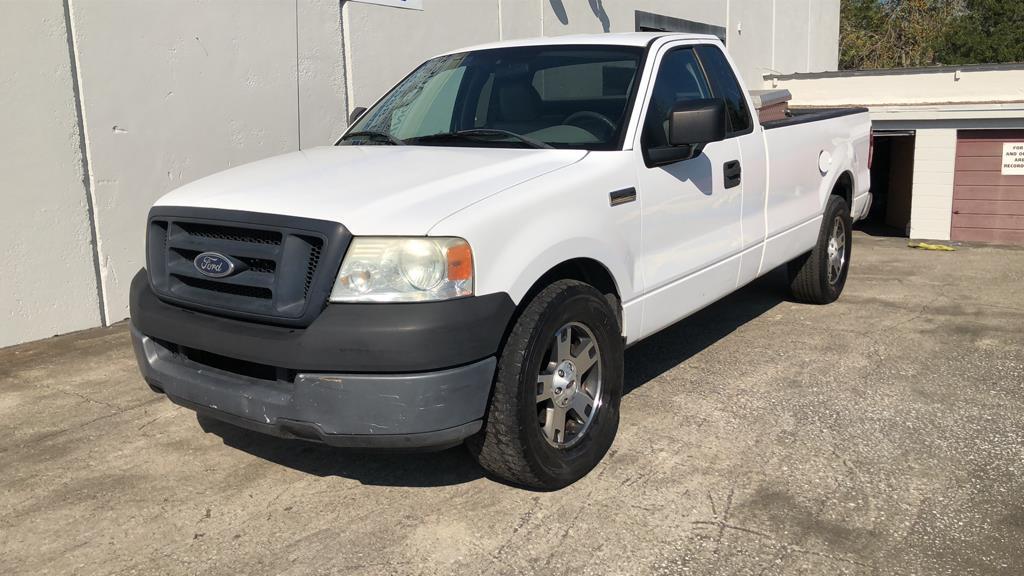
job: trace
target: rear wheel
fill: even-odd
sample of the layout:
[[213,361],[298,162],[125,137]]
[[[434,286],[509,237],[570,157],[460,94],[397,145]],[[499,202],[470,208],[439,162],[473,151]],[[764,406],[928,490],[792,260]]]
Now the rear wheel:
[[539,489],[557,489],[582,478],[601,460],[613,441],[617,428],[622,387],[623,343],[615,312],[601,293],[589,285],[577,281],[561,280],[547,287],[532,299],[514,325],[500,356],[495,384],[486,424],[482,432],[467,443],[471,452],[487,471],[505,481]]
[[794,298],[803,302],[818,304],[827,304],[836,300],[842,292],[848,274],[852,244],[851,218],[846,200],[840,196],[832,195],[827,203],[817,242],[811,252],[791,261],[788,266],[789,270],[791,292]]

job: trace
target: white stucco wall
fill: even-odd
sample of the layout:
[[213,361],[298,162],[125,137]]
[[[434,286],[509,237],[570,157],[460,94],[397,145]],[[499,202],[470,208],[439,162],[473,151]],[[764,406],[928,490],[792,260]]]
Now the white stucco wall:
[[128,290],[132,276],[144,265],[144,220],[152,202],[172,188],[228,167],[299,148],[300,90],[306,114],[304,144],[325,143],[339,130],[345,116],[340,80],[339,42],[328,41],[340,28],[338,14],[325,3],[267,0],[251,3],[224,2],[186,3],[169,0],[113,0],[104,2],[71,2],[71,13],[81,84],[83,114],[89,148],[96,221],[99,234],[99,258],[106,317],[112,322],[128,317]]
[[763,75],[773,70],[785,73],[835,69],[838,59],[839,0],[424,0],[424,10],[405,10],[348,1],[343,8],[350,106],[368,106],[427,57],[461,47],[511,38],[589,33],[635,31],[637,10],[726,28],[729,49],[751,89],[763,87]]
[[730,25],[728,29],[727,48],[731,56],[739,67],[745,83],[752,89],[761,87],[763,74],[774,69],[773,52],[774,34],[773,23],[773,1],[734,1],[730,5],[729,17]]
[[[637,0],[626,2],[619,0],[545,0],[543,18],[545,35],[612,32],[628,32],[635,31],[635,14],[637,10],[656,14],[706,23],[724,27],[728,2],[721,0],[691,0],[684,2],[673,0]],[[733,2],[742,2],[751,0],[729,0]],[[606,21],[608,29],[604,30]]]
[[773,52],[773,63],[772,67],[780,72],[793,71],[807,71],[809,59],[808,43],[811,37],[809,31],[809,5],[814,4],[805,0],[773,0],[775,7],[775,32],[782,41],[774,43]]
[[[347,1],[343,8],[344,36],[350,107],[371,105],[393,85],[429,57],[464,46],[494,41],[500,37],[497,14],[498,0],[455,0],[433,1],[427,0],[423,11],[402,9]],[[515,12],[509,11],[511,28]]]
[[507,39],[526,38],[543,36],[543,22],[539,17],[543,4],[546,0],[501,0],[498,4],[500,8],[501,30],[501,39]]
[[0,347],[100,324],[100,318],[81,152],[62,1],[58,0],[29,0],[0,3],[0,134],[0,235],[2,271],[0,275]]
[[297,3],[298,79],[299,106],[298,110],[300,146],[306,148],[333,143],[347,124],[347,101],[340,1],[334,0],[302,0]]
[[[807,58],[807,64],[805,68],[801,69],[788,62],[781,63],[788,70],[779,70],[785,73],[800,71],[811,72],[818,72],[838,70],[839,53],[840,2],[835,0],[808,0],[807,4],[809,25],[808,31]],[[776,29],[776,35],[782,32]]]

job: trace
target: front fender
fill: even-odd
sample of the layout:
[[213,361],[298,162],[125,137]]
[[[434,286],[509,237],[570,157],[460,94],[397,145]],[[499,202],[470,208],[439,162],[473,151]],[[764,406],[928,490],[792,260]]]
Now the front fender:
[[[520,303],[537,281],[551,270],[568,261],[576,259],[589,259],[601,264],[610,274],[615,284],[617,293],[624,294],[622,283],[633,275],[630,269],[630,255],[619,247],[589,238],[577,237],[563,240],[540,253],[532,255],[518,254],[513,250],[504,250],[499,256],[501,261],[511,263],[511,267],[519,270],[519,274],[507,276],[510,282],[508,292],[515,303]],[[631,287],[627,286],[625,293],[631,294]]]
[[476,276],[475,293],[507,292],[517,306],[537,280],[560,263],[577,258],[589,258],[603,265],[611,274],[624,302],[634,298],[643,290],[638,265],[641,245],[640,201],[611,207],[609,200],[610,192],[635,186],[635,172],[630,163],[630,152],[592,152],[582,161],[499,193],[447,217],[430,230],[431,236],[458,236],[466,239],[473,248]]

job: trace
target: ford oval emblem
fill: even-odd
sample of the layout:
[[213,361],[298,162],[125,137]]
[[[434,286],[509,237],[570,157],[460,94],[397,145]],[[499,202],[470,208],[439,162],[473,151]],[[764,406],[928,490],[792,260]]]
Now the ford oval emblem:
[[196,256],[193,262],[196,269],[202,274],[209,277],[218,278],[222,278],[231,275],[235,269],[234,263],[227,257],[221,254],[214,252],[205,252]]

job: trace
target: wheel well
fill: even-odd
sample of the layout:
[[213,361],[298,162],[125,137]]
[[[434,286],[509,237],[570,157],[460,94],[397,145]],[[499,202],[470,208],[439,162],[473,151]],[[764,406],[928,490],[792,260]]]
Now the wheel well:
[[610,301],[617,314],[621,326],[622,319],[621,296],[613,277],[606,267],[599,262],[589,258],[575,258],[561,263],[549,270],[534,283],[521,302],[528,302],[537,293],[555,281],[567,279],[576,280],[589,284],[604,294],[613,298],[614,302]]
[[853,180],[852,175],[848,172],[844,172],[839,178],[831,192],[832,195],[838,195],[846,200],[849,210],[853,211]]

